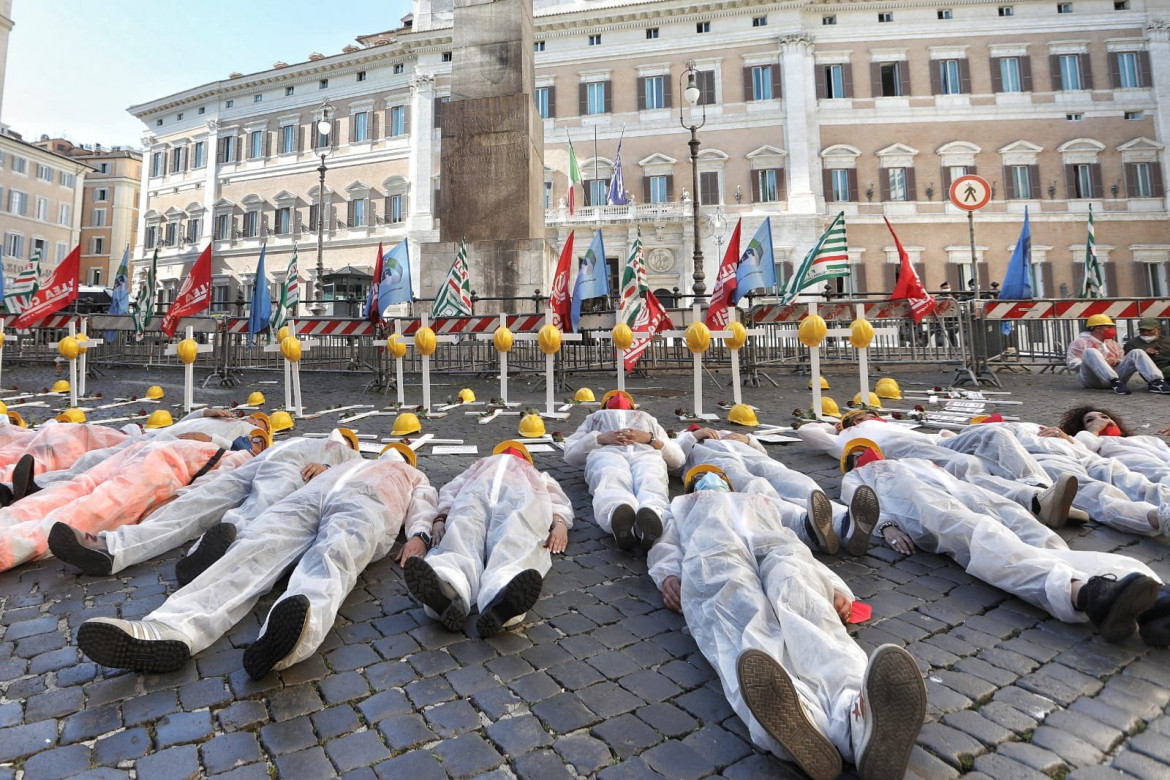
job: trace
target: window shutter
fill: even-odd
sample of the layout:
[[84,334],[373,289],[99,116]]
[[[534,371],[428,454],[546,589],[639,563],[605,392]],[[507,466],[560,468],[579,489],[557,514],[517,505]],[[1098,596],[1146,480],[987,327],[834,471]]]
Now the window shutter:
[[264,131],[263,140],[263,149],[265,158],[270,157],[271,139],[272,134],[268,131]]
[[941,74],[940,70],[942,66],[942,61],[938,60],[931,60],[929,66],[931,89],[931,95],[937,95],[942,94]]
[[643,187],[643,203],[651,203],[651,177],[643,175],[642,179]]
[[879,97],[883,96],[881,72],[881,63],[870,63],[871,77],[871,97]]
[[827,99],[828,95],[827,67],[823,65],[815,66],[815,73],[816,95],[818,99]]
[[350,113],[348,124],[348,141],[352,144],[356,139],[357,114]]
[[1028,165],[1028,175],[1031,194],[1031,198],[1036,199],[1042,199],[1042,194],[1040,191],[1040,177],[1038,164]]
[[604,113],[608,114],[612,112],[612,96],[613,98],[612,82],[607,80],[608,81],[603,82],[604,104]]
[[903,61],[898,63],[897,69],[897,73],[899,81],[899,96],[911,96],[911,85],[909,67],[908,62]]
[[243,151],[245,147],[246,134],[242,133],[237,137],[235,148],[234,160],[238,162],[243,159]]
[[441,117],[442,109],[442,99],[439,97],[435,97],[433,105],[433,128],[437,129],[441,129],[442,125]]
[[833,202],[832,175],[832,171],[829,169],[822,169],[822,176],[823,196],[826,202]]
[[[758,203],[761,201],[760,182],[761,171],[757,170],[752,170],[750,175],[751,191],[751,199],[753,203]],[[705,197],[703,202],[706,202]]]
[[977,175],[977,166],[973,165],[969,165],[971,166],[967,166],[967,175]]
[[588,84],[583,82],[579,84],[579,115],[584,116],[588,114]]
[[990,68],[993,93],[999,93],[1003,92],[1003,82],[1001,68],[1001,58],[993,56],[990,60]]
[[1156,162],[1150,164],[1151,195],[1155,198],[1164,198],[1164,193],[1163,178],[1160,164]]
[[864,263],[857,263],[850,266],[851,276],[851,280],[854,293],[860,294],[864,294],[868,291],[867,286],[866,269]]
[[964,58],[958,61],[960,81],[960,92],[963,94],[971,94],[970,68],[968,59]]
[[[925,289],[929,289],[927,284],[926,267],[925,262],[921,262],[917,263],[912,263],[912,267],[914,268],[915,272]],[[899,269],[900,267],[900,260],[899,262]]]
[[1081,88],[1089,90],[1093,89],[1093,79],[1091,58],[1089,52],[1079,54],[1078,59],[1082,80]]
[[668,202],[673,201],[674,197],[673,178],[673,174],[668,174],[666,177],[666,196]]
[[268,235],[269,225],[269,216],[265,213],[261,213],[260,218],[260,227],[261,225],[260,235],[264,236]]
[[[1120,294],[1117,277],[1117,270],[1115,262],[1104,262],[1102,265],[1104,271],[1106,295],[1116,297]],[[1082,266],[1084,264],[1077,264]]]
[[393,111],[395,107],[391,106],[384,110],[385,117],[386,137],[389,138],[393,136]]
[[410,105],[403,105],[403,112],[404,120],[403,125],[404,133],[408,135],[410,134],[411,109]]
[[883,266],[883,287],[885,292],[892,292],[896,286],[899,267],[899,263],[885,263]]
[[1052,91],[1061,91],[1063,88],[1061,74],[1059,55],[1049,55],[1050,72]]
[[392,212],[391,196],[387,194],[384,198],[384,204],[383,209],[384,221],[387,225],[390,223]]
[[1148,51],[1140,51],[1138,54],[1139,84],[1143,87],[1149,87],[1153,86],[1152,72],[1150,62],[1150,57]]
[[[1005,199],[1017,199],[1018,196],[1015,190],[1014,180],[1011,174],[1011,168],[1006,165],[1002,167],[1002,176],[1004,183]],[[949,184],[944,187],[944,192],[949,194]]]
[[1121,88],[1121,77],[1119,57],[1119,52],[1108,52],[1108,58],[1110,82],[1111,88],[1116,89]]
[[[672,94],[672,85],[670,73],[668,73],[663,76],[663,106],[668,109],[673,107]],[[550,112],[551,110],[552,95],[550,91]]]
[[1052,266],[1051,262],[1044,262],[1037,265],[1039,272],[1039,278],[1042,289],[1041,294],[1045,297],[1054,297]]
[[912,167],[905,169],[905,175],[907,195],[907,200],[913,202],[917,200],[916,185],[915,169]]
[[1072,294],[1078,296],[1083,286],[1085,273],[1083,262],[1075,262],[1072,264],[1073,278],[1073,285]]
[[986,291],[989,288],[991,281],[989,269],[989,263],[985,261],[978,261],[977,264],[979,279],[980,290]]
[[770,67],[771,72],[772,90],[773,92],[772,97],[779,100],[782,96],[782,91],[781,72],[779,64],[771,64]]
[[646,110],[646,96],[645,92],[647,79],[643,77],[636,78],[637,108],[640,111]]
[[1140,297],[1147,297],[1151,295],[1151,291],[1149,288],[1149,265],[1145,263],[1133,263],[1133,276],[1134,280],[1135,294]]
[[1129,198],[1137,197],[1135,175],[1135,165],[1127,162],[1123,167],[1125,183],[1126,195]]
[[715,71],[703,71],[701,74],[703,78],[702,81],[702,100],[705,105],[714,105],[717,101],[716,78]]
[[777,196],[780,201],[787,201],[785,169],[781,168],[776,169],[777,189]]
[[1094,163],[1089,166],[1092,185],[1092,198],[1099,199],[1103,197],[1103,177],[1100,163]]
[[190,154],[189,154],[191,147],[189,146],[184,146],[182,150],[182,168],[184,172],[190,170]]
[[853,90],[853,84],[852,67],[851,63],[842,64],[843,97],[848,98],[852,98],[854,93]]
[[889,169],[879,169],[880,200],[884,202],[889,200],[890,196],[889,177]]
[[1076,196],[1076,175],[1075,166],[1067,164],[1064,166],[1065,172],[1065,179],[1066,199],[1074,199]]
[[941,168],[942,193],[944,193],[943,197],[944,201],[949,197],[949,193],[951,182],[949,167],[944,164]]
[[216,147],[216,163],[222,163],[226,160],[224,158],[225,152],[225,146],[226,138],[217,138]]
[[1030,56],[1023,55],[1018,58],[1020,75],[1021,90],[1025,92],[1029,92],[1033,91],[1033,84],[1031,62]]
[[296,133],[296,152],[298,153],[302,152],[304,147],[305,134],[306,130],[304,125],[298,125]]
[[744,102],[751,102],[754,98],[752,76],[752,67],[748,66],[743,68],[743,98]]
[[859,199],[857,174],[856,170],[848,170],[848,175],[849,197],[850,202],[857,202]]
[[965,281],[961,279],[960,272],[960,268],[958,263],[948,263],[946,276],[951,285],[952,292],[956,293],[966,291]]
[[355,201],[352,200],[347,203],[347,223],[349,227],[354,227],[355,211]]
[[379,123],[378,120],[378,113],[373,110],[368,113],[370,125],[370,130],[369,137],[372,142],[378,140]]

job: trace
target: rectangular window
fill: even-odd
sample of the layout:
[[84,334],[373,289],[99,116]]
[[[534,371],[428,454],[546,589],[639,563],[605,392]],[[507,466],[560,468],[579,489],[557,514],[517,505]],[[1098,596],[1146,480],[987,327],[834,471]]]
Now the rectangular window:
[[214,238],[217,240],[227,240],[231,238],[231,227],[232,221],[231,214],[216,214],[215,221],[215,229]]
[[262,158],[264,155],[264,131],[253,131],[249,133],[249,138],[248,159],[254,159]]
[[62,262],[68,253],[68,245],[64,242],[56,242],[55,251],[55,258],[58,263]]
[[753,17],[752,22],[752,27],[762,27],[767,26],[768,22],[767,16],[763,16],[759,17]]
[[835,25],[837,24],[837,17],[834,15],[822,15],[822,25],[826,26]]
[[367,78],[367,71],[359,71],[356,75],[356,82],[365,82]]
[[717,100],[715,71],[714,70],[696,72],[696,83],[700,91],[700,97],[697,105],[714,105]]
[[1073,5],[1070,1],[1065,3],[1057,3],[1057,14],[1071,14],[1073,11]]
[[851,189],[850,185],[851,173],[850,169],[832,169],[830,172],[831,194],[831,200],[838,202],[847,202],[851,200]]
[[880,88],[880,96],[887,97],[894,97],[902,95],[901,83],[901,63],[894,62],[880,64],[879,68]]
[[230,99],[225,102],[225,108],[230,109],[234,107],[234,99]]
[[205,141],[198,141],[194,143],[193,156],[193,168],[201,168],[205,166]]
[[696,30],[697,34],[702,34],[710,32],[710,21],[702,21],[696,23]]
[[758,202],[763,202],[767,203],[779,201],[778,172],[776,169],[764,169],[755,171],[758,196]]
[[1116,62],[1117,76],[1120,88],[1138,88],[1142,86],[1137,52],[1121,52],[1116,54]]
[[1114,10],[1117,11],[1128,10],[1130,6],[1129,0],[1115,0],[1113,4]]
[[58,221],[60,225],[69,226],[72,221],[72,204],[62,203],[59,206],[59,216]]
[[546,41],[534,41],[534,52],[542,52],[546,50]]
[[89,284],[92,286],[101,286],[101,268],[92,268],[90,271],[90,275]]
[[1063,90],[1081,90],[1080,54],[1068,54],[1058,56],[1061,84]]
[[10,257],[23,259],[24,245],[24,237],[16,233],[7,233],[5,243],[5,254]]
[[262,102],[263,98],[263,94],[255,94],[254,97],[254,103],[258,103]]
[[178,223],[174,222],[168,222],[165,227],[165,246],[174,246],[177,244],[178,230]]
[[171,160],[170,173],[175,174],[180,173],[183,169],[183,165],[184,147],[176,147],[171,150]]
[[443,52],[441,57],[441,61],[447,63],[452,62],[453,56],[453,52],[447,51],[449,52]]
[[601,34],[597,34],[593,35],[588,35],[588,46],[599,46],[602,42],[602,38]]
[[1087,199],[1093,197],[1093,175],[1092,166],[1088,164],[1077,164],[1071,166],[1073,175],[1073,188],[1072,197],[1078,199]]
[[1145,114],[1142,111],[1126,111],[1123,117],[1127,120],[1141,120]]
[[643,85],[645,108],[648,110],[665,108],[664,83],[664,76],[655,76],[643,79]]
[[285,96],[293,96],[295,92],[295,88],[293,86],[289,86],[285,88]]
[[187,242],[192,243],[197,242],[201,236],[201,219],[196,217],[192,217],[188,219],[187,228]]
[[597,206],[605,205],[608,197],[608,181],[604,179],[587,179],[582,182],[586,198],[586,205]]
[[396,194],[389,197],[390,205],[388,218],[390,223],[396,224],[404,221],[404,213],[403,200],[404,196],[401,194]]
[[1075,112],[1077,113],[1070,113],[1066,114],[1066,121],[1072,121],[1077,122],[1082,121],[1084,117],[1083,113]]
[[762,100],[768,100],[773,99],[772,68],[769,64],[761,66],[755,66],[751,68],[752,88],[752,99],[757,101]]
[[16,190],[10,190],[9,197],[8,212],[12,214],[23,216],[27,216],[27,206],[28,198],[27,194]]
[[205,113],[205,107],[202,106],[198,108],[197,114],[200,115],[204,115]]
[[646,39],[650,40],[659,38],[659,28],[656,27],[652,28],[647,28],[645,32],[646,34]]
[[722,202],[720,187],[720,174],[716,171],[711,171],[707,172],[700,172],[700,205],[716,205]]
[[906,171],[902,168],[889,168],[887,172],[889,188],[889,201],[908,201],[908,191],[906,181]]
[[962,90],[960,71],[960,61],[956,59],[937,60],[940,94],[947,95],[960,94]]
[[36,175],[38,179],[45,181],[52,182],[54,178],[53,171],[51,167],[37,163],[36,170]]
[[356,199],[350,202],[350,227],[357,227],[367,225],[367,199]]
[[297,151],[296,146],[298,127],[295,125],[286,125],[281,127],[280,154],[289,154]]
[[1004,57],[999,59],[999,69],[1002,86],[1001,91],[1007,93],[1016,93],[1023,92],[1020,65],[1020,61],[1018,57]]
[[36,197],[35,217],[39,221],[49,222],[49,202],[48,198]]
[[319,89],[327,89],[329,84],[328,79],[320,79],[319,82]]
[[245,213],[243,217],[242,231],[243,237],[256,237],[259,233],[260,216],[258,211],[250,211]]
[[91,216],[91,226],[96,227],[106,227],[106,219],[107,211],[104,209],[93,209]]
[[550,117],[549,108],[549,87],[539,87],[534,90],[534,99],[538,115],[545,120]]
[[394,64],[392,71],[395,74],[400,74],[404,73],[404,66],[402,63]]
[[285,235],[291,232],[291,219],[292,211],[290,207],[276,208],[274,216],[274,225],[275,233],[279,235]]
[[94,192],[94,198],[95,202],[103,202],[107,201],[108,197],[108,188],[96,188]]
[[370,139],[369,126],[369,112],[362,112],[353,115],[352,122],[353,120],[352,142],[362,142]]
[[845,70],[844,65],[840,64],[824,65],[825,84],[826,90],[825,97],[828,99],[838,99],[850,97],[846,94],[845,81]]
[[952,9],[939,9],[937,12],[937,18],[940,20],[949,20],[953,18],[953,13]]
[[20,174],[27,174],[27,159],[25,158],[13,155],[10,168],[12,172]]
[[1033,198],[1031,177],[1029,171],[1029,166],[1023,165],[1009,166],[1009,174],[1011,178],[1011,191],[1015,199],[1029,199]]
[[158,227],[154,225],[149,225],[145,231],[145,249],[152,249],[157,245]]
[[164,155],[160,152],[152,153],[151,164],[151,177],[160,177],[163,175],[164,163]]
[[587,109],[586,113],[590,115],[601,114],[605,113],[605,104],[606,82],[591,82],[586,85]]
[[893,20],[893,12],[882,12],[878,14],[878,23],[891,23]]
[[1003,17],[1009,17],[1014,16],[1014,7],[1010,6],[999,6],[998,9],[998,16]]
[[1154,196],[1151,172],[1151,167],[1149,163],[1137,163],[1127,165],[1129,192],[1130,197],[1141,198],[1149,198]]
[[229,289],[227,285],[215,285],[212,289],[212,297],[210,309],[213,312],[224,313],[229,311]]
[[103,174],[110,174],[110,163],[106,162],[103,162],[98,164],[98,173]]
[[390,112],[390,137],[398,137],[406,134],[406,106],[393,106]]
[[649,185],[650,203],[664,203],[668,201],[668,189],[666,176],[651,176]]

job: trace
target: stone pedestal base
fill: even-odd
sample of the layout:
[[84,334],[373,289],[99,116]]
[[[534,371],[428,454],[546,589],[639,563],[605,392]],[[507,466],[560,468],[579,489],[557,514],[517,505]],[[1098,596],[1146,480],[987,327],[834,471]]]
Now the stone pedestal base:
[[[505,301],[478,301],[475,314],[507,313],[530,313],[535,310],[531,297],[538,289],[542,296],[547,296],[550,288],[552,271],[558,256],[555,247],[543,238],[487,241],[469,241],[467,245],[469,272],[472,288],[480,298],[521,297],[525,300]],[[458,250],[459,241],[427,243],[420,245],[421,288],[418,293],[419,297],[433,298],[439,287],[445,280]]]

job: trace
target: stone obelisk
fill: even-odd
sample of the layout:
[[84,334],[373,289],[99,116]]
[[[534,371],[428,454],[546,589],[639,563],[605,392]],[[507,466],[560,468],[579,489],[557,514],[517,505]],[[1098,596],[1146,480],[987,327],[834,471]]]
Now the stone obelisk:
[[[547,293],[547,277],[552,248],[545,239],[544,216],[543,125],[533,101],[534,67],[532,0],[454,0],[452,89],[450,101],[442,106],[440,176],[440,242],[421,246],[423,295],[430,297],[444,280],[461,238],[467,238],[472,285],[480,297],[530,295],[538,288]],[[501,308],[515,311],[514,307],[479,306],[485,312]]]

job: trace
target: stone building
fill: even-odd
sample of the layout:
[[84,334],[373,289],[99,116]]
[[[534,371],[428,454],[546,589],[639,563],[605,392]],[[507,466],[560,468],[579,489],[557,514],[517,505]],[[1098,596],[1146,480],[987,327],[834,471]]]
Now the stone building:
[[[976,256],[983,285],[1002,278],[1028,208],[1037,295],[1076,295],[1091,206],[1109,295],[1167,294],[1170,255],[1165,144],[1170,113],[1170,21],[1143,0],[872,2],[562,2],[535,0],[535,99],[543,117],[547,238],[559,248],[573,229],[579,255],[601,228],[614,281],[640,229],[653,287],[669,297],[691,290],[692,208],[699,199],[699,233],[708,287],[735,222],[742,218],[744,243],[768,216],[781,278],[786,277],[838,211],[845,212],[854,277],[837,285],[838,291],[874,294],[892,289],[897,256],[882,217],[889,218],[928,287],[965,287],[972,274],[966,215],[946,202],[951,180],[975,172],[991,182],[994,197],[975,219]],[[215,242],[215,299],[220,310],[240,291],[247,296],[262,243],[270,276],[280,279],[295,242],[308,291],[316,278],[316,216],[324,203],[324,269],[369,269],[379,245],[409,239],[413,258],[420,244],[438,240],[439,128],[460,52],[452,49],[451,0],[421,0],[396,29],[362,36],[344,51],[188,89],[129,109],[146,124],[137,260],[147,259],[158,245],[164,297],[172,294],[208,239]],[[566,203],[570,138],[586,182],[571,216]],[[604,205],[619,140],[628,204]],[[430,298],[447,268],[421,268],[414,262],[415,294]],[[692,182],[688,126],[700,120],[697,194]],[[700,107],[682,106],[688,63],[696,70]],[[314,126],[324,102],[332,108],[332,134],[320,139]],[[547,292],[551,269],[514,293]],[[325,190],[319,193],[320,141],[327,169]],[[492,272],[471,258],[472,281]]]

